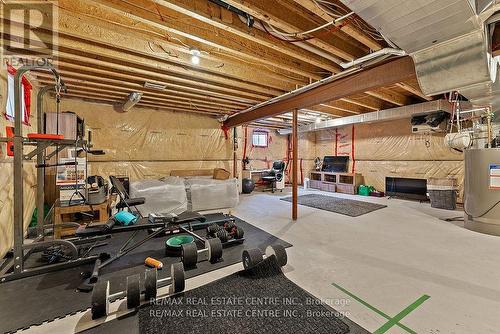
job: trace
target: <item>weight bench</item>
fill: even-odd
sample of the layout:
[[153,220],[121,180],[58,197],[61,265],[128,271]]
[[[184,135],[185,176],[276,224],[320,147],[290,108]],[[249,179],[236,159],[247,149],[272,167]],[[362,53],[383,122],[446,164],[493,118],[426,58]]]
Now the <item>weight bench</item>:
[[145,198],[143,197],[131,198],[127,192],[121,181],[120,181],[114,176],[110,176],[110,181],[113,187],[117,193],[120,199],[119,203],[115,206],[118,210],[122,210],[127,207],[132,213],[131,207],[134,207],[135,211],[138,213],[141,218],[144,218],[137,206],[145,203]]

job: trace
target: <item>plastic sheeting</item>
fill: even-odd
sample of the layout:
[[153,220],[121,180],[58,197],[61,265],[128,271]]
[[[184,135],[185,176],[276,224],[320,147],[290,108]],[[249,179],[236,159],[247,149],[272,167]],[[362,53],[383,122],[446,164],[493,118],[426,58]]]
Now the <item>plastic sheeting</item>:
[[[363,174],[364,183],[373,186],[378,190],[385,191],[385,176],[418,178],[443,177],[454,177],[458,179],[459,185],[459,200],[462,200],[464,175],[463,154],[447,148],[444,144],[444,134],[423,135],[419,134],[412,134],[410,120],[405,119],[372,124],[360,124],[354,125],[354,141],[352,141],[352,126],[336,129],[330,129],[316,132],[316,152],[318,156],[334,155],[336,149],[339,155],[345,155],[349,152],[350,159],[350,172],[353,164],[352,152],[354,152],[355,172]],[[351,144],[354,143],[354,151]]]
[[144,180],[132,182],[130,184],[130,195],[132,198],[137,197],[145,197],[145,204],[141,205],[138,208],[141,212],[145,216],[151,213],[172,213],[179,214],[187,210],[188,204],[184,183],[182,179],[178,178],[169,178],[164,181],[156,180]]
[[204,211],[220,209],[233,208],[237,206],[239,200],[238,179],[218,180],[203,178],[190,178],[185,180],[188,193],[189,203],[188,209],[192,211]]

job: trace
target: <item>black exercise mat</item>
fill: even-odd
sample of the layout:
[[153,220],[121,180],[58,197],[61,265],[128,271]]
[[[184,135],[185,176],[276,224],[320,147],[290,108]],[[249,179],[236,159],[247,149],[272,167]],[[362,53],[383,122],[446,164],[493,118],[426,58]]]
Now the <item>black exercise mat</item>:
[[[0,284],[0,332],[7,332],[35,325],[87,309],[90,305],[91,293],[84,293],[76,291],[81,282],[79,276],[80,272],[93,269],[91,264],[13,281]],[[153,239],[107,267],[102,271],[100,279],[110,280],[111,293],[124,290],[126,286],[126,276],[145,272],[144,260],[147,256],[159,259],[164,263],[165,269],[158,272],[161,279],[170,275],[170,265],[181,260],[177,257],[166,257],[164,244],[168,236]],[[189,278],[240,262],[243,249],[260,247],[263,251],[269,244],[281,244],[287,248],[292,245],[254,226],[236,218],[236,223],[244,229],[246,241],[242,244],[237,244],[224,248],[223,261],[212,265],[207,261],[199,263],[196,269],[186,270],[186,277]],[[107,246],[96,249],[95,253],[104,252],[115,253],[130,236],[131,232],[114,234]],[[136,241],[147,235],[147,231],[141,231],[136,237]],[[198,233],[203,236],[205,231],[199,229]],[[212,220],[211,215],[206,216]]]
[[[298,204],[345,215],[352,217],[357,217],[368,213],[377,210],[387,207],[388,206],[373,203],[330,196],[315,194],[308,194],[299,196],[298,197]],[[281,198],[282,201],[292,202],[292,197]]]
[[[316,298],[285,277],[275,257],[271,256],[249,271],[242,271],[189,291],[179,296],[157,300],[154,304],[143,307],[139,310],[139,333],[229,333],[323,333],[327,334],[364,333],[368,332]],[[113,332],[112,326],[106,327]]]

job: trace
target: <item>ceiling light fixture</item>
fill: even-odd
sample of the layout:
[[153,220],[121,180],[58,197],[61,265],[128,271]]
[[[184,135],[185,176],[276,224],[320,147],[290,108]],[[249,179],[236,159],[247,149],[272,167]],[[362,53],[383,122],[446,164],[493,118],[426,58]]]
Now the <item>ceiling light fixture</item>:
[[192,64],[197,65],[199,65],[200,61],[200,57],[201,53],[199,49],[195,47],[191,47],[190,50],[191,56],[191,60]]

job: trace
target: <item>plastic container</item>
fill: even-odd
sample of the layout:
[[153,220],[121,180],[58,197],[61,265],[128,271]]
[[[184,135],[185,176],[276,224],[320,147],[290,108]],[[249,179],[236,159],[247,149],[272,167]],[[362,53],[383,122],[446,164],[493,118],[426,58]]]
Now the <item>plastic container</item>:
[[453,189],[448,190],[428,190],[430,200],[431,204],[431,207],[436,208],[450,210],[456,210],[457,191]]
[[370,193],[376,190],[375,189],[373,186],[361,185],[360,185],[358,189],[358,195],[365,196],[370,196]]

